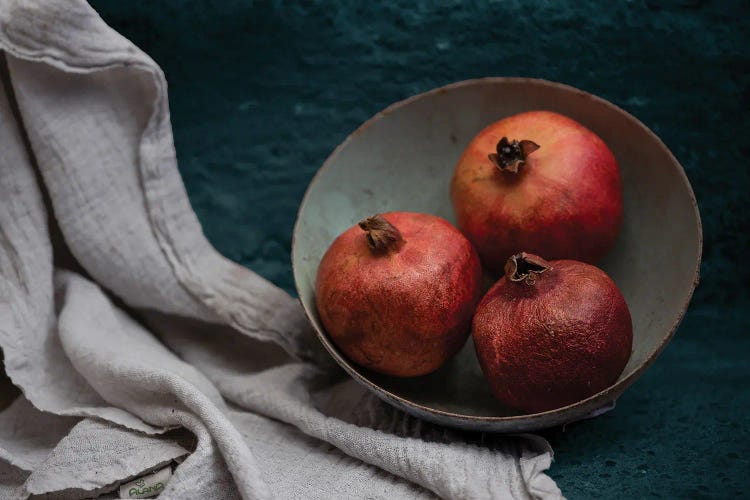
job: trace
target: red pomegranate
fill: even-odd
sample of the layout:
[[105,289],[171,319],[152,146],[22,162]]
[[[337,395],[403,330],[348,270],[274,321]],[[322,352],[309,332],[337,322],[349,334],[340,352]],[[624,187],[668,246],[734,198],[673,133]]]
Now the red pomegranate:
[[479,259],[471,244],[460,232],[444,219],[427,214],[404,212],[391,212],[365,219],[340,235],[325,253],[318,270],[316,284],[316,304],[322,322],[333,341],[346,355],[357,363],[375,371],[394,376],[407,377],[427,374],[439,368],[463,346],[469,334],[472,315],[481,295],[481,267]]
[[606,254],[614,244],[622,219],[622,188],[618,165],[612,152],[597,135],[572,119],[550,111],[531,111],[509,117],[489,125],[472,140],[456,166],[451,185],[451,196],[459,227],[475,246],[485,266],[496,274],[500,273],[505,262],[510,256],[522,250],[542,254],[555,259],[572,259],[593,263]]
[[556,409],[585,399],[612,385],[623,371],[630,356],[632,345],[632,321],[626,302],[614,283],[603,271],[591,265],[571,260],[547,261],[535,255],[521,253],[510,257],[505,267],[505,274],[491,289],[480,302],[473,320],[472,333],[479,362],[495,396],[507,406],[530,413]]

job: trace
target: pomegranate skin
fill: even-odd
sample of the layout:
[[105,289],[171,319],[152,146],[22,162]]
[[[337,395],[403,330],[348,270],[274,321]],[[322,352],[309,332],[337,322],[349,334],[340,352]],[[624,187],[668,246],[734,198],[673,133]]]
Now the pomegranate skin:
[[320,318],[333,342],[353,361],[372,370],[389,375],[403,377],[423,375],[434,371],[461,349],[469,335],[474,310],[481,296],[481,265],[478,256],[469,241],[454,227],[442,218],[426,214],[405,212],[389,212],[381,215],[400,232],[403,240],[396,249],[385,252],[375,252],[368,246],[365,231],[355,225],[340,235],[328,249],[319,266],[316,282],[316,303]]
[[[614,244],[622,222],[622,187],[618,164],[612,152],[596,134],[570,118],[548,111],[530,111],[503,119],[488,126],[473,139],[458,162],[451,183],[451,197],[457,219],[457,225],[475,246],[485,266],[497,275],[508,258],[519,251],[541,254],[553,259],[572,259],[594,264],[609,251]],[[497,143],[504,137],[513,140],[530,140],[541,147],[528,155],[517,173],[501,170],[487,155],[496,151]]]
[[549,263],[552,268],[537,276],[535,284],[512,282],[506,274],[495,284],[480,302],[473,320],[472,333],[479,362],[495,396],[507,406],[529,413],[543,412],[572,404],[592,396],[615,383],[627,364],[632,348],[632,321],[626,302],[614,283],[602,270],[584,263],[568,260],[557,260]]

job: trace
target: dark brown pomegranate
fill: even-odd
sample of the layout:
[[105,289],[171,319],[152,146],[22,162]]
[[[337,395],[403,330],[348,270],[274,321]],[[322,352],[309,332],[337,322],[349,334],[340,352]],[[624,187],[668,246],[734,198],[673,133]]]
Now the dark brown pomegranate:
[[630,356],[632,345],[632,322],[626,302],[613,281],[601,270],[591,265],[571,260],[547,261],[535,255],[521,253],[510,257],[505,267],[505,274],[491,289],[480,302],[473,320],[472,333],[479,362],[495,396],[506,405],[530,413],[546,411],[569,405],[589,397],[612,385],[623,371]]
[[476,247],[484,265],[495,274],[501,273],[504,263],[511,255],[520,251],[543,254],[552,259],[572,259],[594,263],[611,249],[619,231],[622,218],[622,191],[619,167],[612,152],[596,134],[570,118],[549,111],[533,111],[512,116],[489,125],[474,138],[457,164],[451,183],[451,197],[460,229]]
[[481,268],[478,256],[470,243],[460,232],[444,219],[427,214],[404,212],[393,212],[371,217],[350,228],[339,236],[325,253],[318,270],[316,284],[316,304],[321,320],[332,340],[346,355],[357,363],[380,373],[403,377],[422,375],[435,371],[463,346],[469,334],[473,312],[480,297]]

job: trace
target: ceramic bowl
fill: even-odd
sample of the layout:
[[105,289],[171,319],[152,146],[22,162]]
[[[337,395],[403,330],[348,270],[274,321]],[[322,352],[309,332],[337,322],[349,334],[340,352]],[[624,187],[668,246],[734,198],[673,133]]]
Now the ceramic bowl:
[[[607,101],[571,87],[547,81],[521,78],[487,78],[460,82],[417,95],[388,107],[360,126],[330,156],[309,185],[300,208],[294,232],[292,259],[296,287],[302,304],[321,342],[343,369],[384,400],[409,413],[442,425],[482,431],[518,432],[550,427],[584,418],[608,406],[650,366],[674,334],[684,314],[698,280],[702,241],[701,223],[694,195],[684,170],[662,141],[636,118]],[[612,149],[620,165],[624,184],[624,223],[614,250],[598,264],[615,280],[630,307],[634,329],[633,353],[618,382],[596,395],[563,408],[536,414],[519,414],[503,406],[493,398],[476,359],[471,339],[453,360],[433,374],[410,379],[393,378],[374,373],[351,362],[332,343],[319,320],[314,301],[314,285],[319,261],[335,237],[364,217],[380,212],[399,210],[432,213],[455,222],[449,198],[449,182],[457,160],[473,136],[493,121],[521,112],[538,109],[556,111],[577,120],[598,134]]]

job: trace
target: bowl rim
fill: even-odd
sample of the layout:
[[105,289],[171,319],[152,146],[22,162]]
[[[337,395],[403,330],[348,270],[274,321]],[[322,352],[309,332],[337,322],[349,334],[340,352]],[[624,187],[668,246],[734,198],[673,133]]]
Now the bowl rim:
[[[295,286],[299,301],[318,338],[328,352],[351,377],[374,392],[407,408],[413,408],[425,413],[473,424],[492,423],[522,423],[533,427],[534,422],[558,418],[578,410],[584,410],[578,419],[598,406],[603,406],[613,401],[651,366],[672,338],[683,319],[700,279],[700,269],[702,257],[703,235],[702,223],[696,198],[684,168],[663,141],[648,127],[627,111],[603,98],[569,85],[544,79],[524,77],[502,77],[493,76],[458,81],[411,96],[391,104],[368,119],[347,136],[329,155],[310,181],[298,209],[292,237],[291,260]],[[296,238],[302,213],[311,191],[321,175],[349,142],[376,122],[392,112],[424,98],[442,94],[464,87],[486,84],[503,84],[508,83],[537,85],[573,93],[582,98],[596,102],[622,115],[656,141],[678,168],[678,174],[689,196],[697,225],[697,256],[691,287],[675,320],[670,329],[647,359],[623,378],[598,393],[569,405],[544,412],[506,416],[472,416],[434,408],[404,398],[371,381],[354,368],[332,343],[325,332],[316,326],[310,313],[301,298],[300,287],[295,268]],[[602,405],[591,405],[596,401],[601,401]]]

